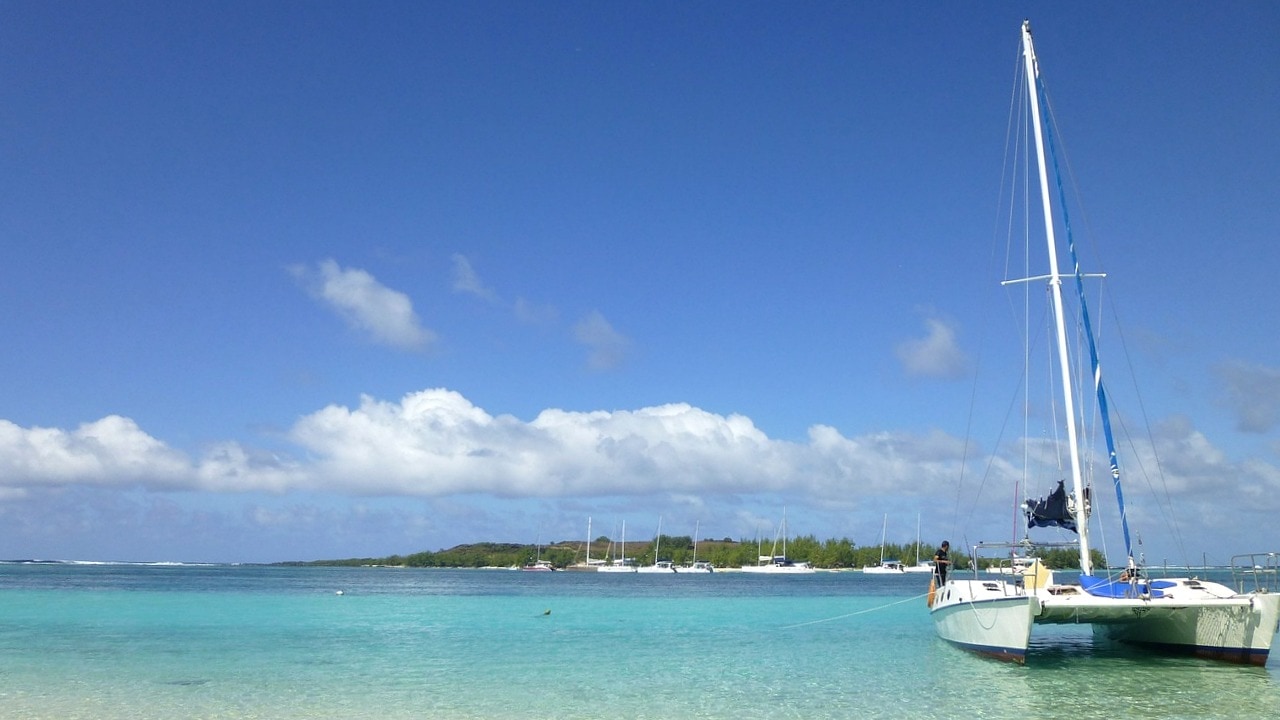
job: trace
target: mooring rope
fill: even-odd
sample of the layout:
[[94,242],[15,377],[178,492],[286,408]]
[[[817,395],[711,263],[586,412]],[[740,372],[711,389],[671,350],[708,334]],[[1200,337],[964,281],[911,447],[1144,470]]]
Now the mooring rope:
[[881,610],[901,604],[921,599],[926,597],[929,593],[923,593],[919,595],[879,606],[837,616],[833,617],[789,625],[780,627],[783,630],[792,629],[805,626],[823,623],[847,618]]

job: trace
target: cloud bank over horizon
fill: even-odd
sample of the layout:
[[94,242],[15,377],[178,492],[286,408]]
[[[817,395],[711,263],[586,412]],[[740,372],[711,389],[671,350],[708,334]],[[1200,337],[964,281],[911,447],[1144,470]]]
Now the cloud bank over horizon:
[[[1014,442],[992,457],[945,433],[880,432],[849,438],[830,426],[813,425],[802,442],[770,438],[746,416],[715,414],[681,402],[632,410],[577,412],[547,408],[530,421],[486,412],[455,391],[438,388],[409,393],[396,402],[363,396],[355,408],[333,404],[300,418],[284,435],[293,453],[250,448],[233,441],[217,442],[194,458],[149,434],[129,418],[112,415],[71,429],[24,427],[0,419],[0,487],[11,496],[33,488],[53,486],[141,487],[150,491],[261,492],[324,492],[348,496],[436,498],[479,494],[502,498],[574,498],[655,494],[690,495],[796,493],[818,502],[840,503],[873,496],[950,494],[968,473],[969,481],[1004,487],[1022,472],[1013,458],[1038,455],[1048,467],[1055,452],[1042,441]],[[1172,418],[1154,428],[1155,447],[1141,447],[1128,473],[1163,469],[1161,482],[1169,493],[1205,498],[1233,487],[1258,507],[1278,505],[1280,469],[1264,458],[1230,459],[1185,417]],[[992,477],[974,479],[976,468]]]
[[430,389],[407,394],[398,403],[364,396],[355,408],[333,404],[301,418],[284,435],[301,459],[247,447],[235,441],[217,442],[195,459],[147,433],[129,418],[110,416],[70,429],[23,427],[0,419],[0,467],[8,489],[67,485],[140,486],[157,491],[269,492],[322,491],[358,496],[440,496],[482,494],[498,497],[565,497],[667,493],[749,493],[800,490],[822,498],[839,498],[853,485],[872,492],[902,492],[906,479],[919,486],[923,467],[936,481],[953,472],[963,450],[958,442],[939,433],[922,436],[886,433],[847,439],[832,427],[813,425],[805,442],[771,439],[742,414],[718,415],[680,402],[634,410],[578,412],[547,408],[527,423],[510,415],[491,415],[454,390]]

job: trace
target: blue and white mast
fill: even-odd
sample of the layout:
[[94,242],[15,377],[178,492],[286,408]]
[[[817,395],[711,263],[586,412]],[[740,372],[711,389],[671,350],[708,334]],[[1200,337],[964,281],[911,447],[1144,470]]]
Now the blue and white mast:
[[1062,292],[1062,278],[1059,270],[1041,117],[1037,83],[1038,69],[1028,20],[1023,22],[1022,33],[1024,61],[1036,146],[1042,205],[1049,262],[1049,278],[1057,335],[1057,342],[1070,460],[1072,489],[1075,500],[1074,511],[1079,539],[1079,557],[1081,573],[1087,575],[1092,574],[1088,532],[1088,522],[1081,463],[1077,424],[1069,361],[1070,357],[1065,325]]

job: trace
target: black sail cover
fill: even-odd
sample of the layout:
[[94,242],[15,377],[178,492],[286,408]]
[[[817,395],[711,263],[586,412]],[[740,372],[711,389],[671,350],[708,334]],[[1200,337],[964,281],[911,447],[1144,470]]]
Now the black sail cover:
[[1055,491],[1045,497],[1038,500],[1027,500],[1024,504],[1024,511],[1028,520],[1028,528],[1057,526],[1065,528],[1074,532],[1078,532],[1075,517],[1069,510],[1067,494],[1064,485],[1064,481],[1060,480]]

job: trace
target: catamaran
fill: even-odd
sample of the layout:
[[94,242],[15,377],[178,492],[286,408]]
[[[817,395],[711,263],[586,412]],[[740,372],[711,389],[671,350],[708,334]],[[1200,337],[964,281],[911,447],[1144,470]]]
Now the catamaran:
[[[1072,545],[1079,551],[1079,579],[1062,583],[1036,559],[1010,579],[978,576],[976,562],[972,573],[953,571],[945,584],[930,596],[930,612],[940,637],[962,648],[1013,662],[1025,663],[1033,627],[1046,624],[1091,624],[1095,635],[1164,652],[1187,654],[1244,664],[1265,665],[1280,622],[1280,589],[1277,585],[1280,553],[1261,553],[1234,557],[1232,586],[1193,577],[1151,579],[1133,550],[1124,505],[1120,471],[1094,335],[1083,292],[1085,275],[1081,273],[1066,213],[1052,133],[1042,121],[1041,78],[1028,21],[1022,25],[1022,61],[1039,178],[1039,192],[1048,257],[1048,274],[1007,283],[1047,282],[1056,346],[1050,349],[1058,368],[1054,382],[1060,385],[1061,423],[1065,431],[1071,489],[1062,480],[1047,497],[1022,504],[1030,527],[1058,527],[1076,535]],[[1072,344],[1067,341],[1063,281],[1073,284],[1077,295],[1072,325],[1079,330],[1075,356],[1088,356],[1097,419],[1101,425],[1127,558],[1124,570],[1117,575],[1093,566],[1090,541],[1090,518],[1093,501],[1085,478],[1087,453],[1081,449],[1082,419],[1077,413],[1072,369]],[[1030,540],[973,547],[975,556],[992,549],[1013,558],[1035,548]],[[1060,220],[1072,270],[1060,272],[1056,231]],[[1060,195],[1056,222],[1047,167],[1052,163]]]

